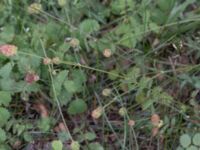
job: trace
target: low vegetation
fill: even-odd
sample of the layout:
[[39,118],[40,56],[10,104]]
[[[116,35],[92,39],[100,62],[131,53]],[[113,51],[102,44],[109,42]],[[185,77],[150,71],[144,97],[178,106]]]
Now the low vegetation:
[[200,149],[200,59],[200,0],[194,0],[60,0],[0,0],[0,150],[81,150],[156,150],[196,150]]

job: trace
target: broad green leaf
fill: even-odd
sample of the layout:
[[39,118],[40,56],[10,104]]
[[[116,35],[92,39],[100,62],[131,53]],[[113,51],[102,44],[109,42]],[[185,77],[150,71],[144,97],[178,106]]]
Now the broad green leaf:
[[54,44],[54,42],[60,42],[60,39],[63,38],[63,37],[68,31],[65,30],[68,29],[66,26],[64,28],[59,24],[55,22],[51,21],[49,21],[48,24],[43,24],[45,31],[45,35],[41,35],[46,37],[44,38],[47,39],[48,39],[46,45],[48,46],[50,44]]
[[178,150],[184,150],[184,148],[180,146],[179,146],[175,149]]
[[81,84],[85,82],[86,82],[87,78],[85,73],[83,72],[85,71],[79,70],[73,70],[72,72],[72,76],[74,80],[75,80]]
[[28,132],[24,132],[23,135],[24,140],[27,142],[31,142],[33,139],[32,135]]
[[79,99],[72,101],[69,105],[68,110],[67,110],[69,114],[73,115],[80,114],[86,111],[87,109],[87,105],[84,100],[80,99]]
[[4,80],[6,79],[0,79],[0,86],[1,90],[7,91],[11,91],[9,92],[13,91],[11,92],[15,91],[16,87],[15,86],[16,83],[13,79],[9,78],[8,79]]
[[7,122],[10,117],[10,114],[8,110],[2,107],[0,107],[0,127],[4,126]]
[[44,132],[48,131],[50,128],[50,120],[51,122],[50,118],[41,118],[38,122],[38,126],[40,129],[41,130]]
[[72,80],[66,80],[64,84],[65,89],[70,93],[72,93],[79,92],[81,87],[82,87],[81,84],[81,83],[76,82]]
[[78,141],[81,142],[85,141],[86,140],[91,141],[96,139],[96,134],[92,132],[88,132],[84,134],[80,134],[78,137]]
[[68,103],[71,99],[73,95],[74,94],[70,93],[64,89],[62,89],[60,95],[58,95],[58,98],[62,106],[65,105],[69,104]]
[[111,5],[111,9],[112,13],[117,14],[117,15],[121,14],[126,11],[126,10],[129,6],[130,9],[130,7],[133,8],[134,6],[134,1],[132,0],[125,0],[127,1],[121,0],[116,0],[112,1]]
[[11,94],[9,93],[10,92],[0,91],[0,107],[1,105],[8,106],[11,101]]
[[182,147],[187,148],[191,143],[191,138],[188,134],[184,134],[182,135],[181,135],[180,139],[180,143]]
[[62,87],[63,84],[67,77],[68,73],[68,71],[66,70],[62,70],[64,71],[59,72],[57,76],[55,77],[54,81],[54,85],[57,96],[58,95],[60,94]]
[[20,82],[15,82],[14,85],[13,90],[16,92],[24,92],[25,91],[29,93],[32,92],[36,92],[40,90],[40,84],[36,83],[31,84],[27,84],[27,82],[23,81],[18,81]]
[[188,150],[199,150],[198,147],[192,145],[187,148],[185,149]]
[[85,19],[87,20],[82,21],[79,28],[80,28],[80,33],[83,34],[89,34],[95,31],[98,31],[100,29],[100,25],[99,24],[96,20],[90,19]]
[[104,149],[99,143],[95,142],[96,143],[90,143],[89,146],[89,150],[104,150]]
[[192,140],[194,145],[200,146],[200,133],[196,133],[193,138]]
[[53,150],[62,150],[63,149],[63,145],[61,141],[59,140],[55,140],[52,142],[52,146]]
[[65,132],[59,132],[58,135],[59,140],[63,142],[65,142],[69,140],[70,140],[70,136],[69,133]]
[[21,56],[17,59],[19,59],[18,62],[18,68],[21,73],[25,73],[31,69],[37,70],[41,63],[41,60],[33,56],[27,56],[25,57]]
[[125,34],[124,34],[118,43],[120,45],[125,46],[129,48],[135,48],[137,41],[136,37],[134,33],[129,32]]
[[1,127],[0,129],[0,143],[5,141],[7,137],[6,138],[6,134],[5,132]]
[[130,24],[126,23],[128,24],[122,23],[121,23],[114,29],[116,30],[114,30],[117,35],[120,35],[130,32],[130,30],[133,30]]
[[0,70],[0,76],[3,78],[8,78],[12,70],[12,64],[11,63],[7,63],[7,64],[3,66]]
[[85,139],[91,141],[95,139],[96,138],[96,134],[92,132],[88,132],[84,134]]

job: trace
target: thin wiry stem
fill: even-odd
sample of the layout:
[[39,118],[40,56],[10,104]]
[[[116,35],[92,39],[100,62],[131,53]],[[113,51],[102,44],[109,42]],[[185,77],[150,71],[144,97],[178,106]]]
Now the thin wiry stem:
[[[70,138],[73,142],[73,139],[68,127],[65,120],[64,116],[62,112],[61,106],[59,101],[57,95],[55,88],[54,81],[52,74],[52,69],[50,65],[48,65],[49,70],[50,74],[51,82],[52,82],[52,86],[54,97],[56,101],[58,108],[60,114],[65,127],[67,130]],[[47,57],[47,55],[43,44],[41,38],[40,41],[45,57]]]

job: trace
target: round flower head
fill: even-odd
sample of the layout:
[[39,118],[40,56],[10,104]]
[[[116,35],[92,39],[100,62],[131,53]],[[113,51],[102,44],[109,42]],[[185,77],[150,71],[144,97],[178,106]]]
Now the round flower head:
[[51,64],[52,60],[51,59],[47,57],[48,58],[44,58],[43,61],[44,66],[45,65],[47,65]]
[[30,84],[32,84],[34,82],[38,81],[40,79],[38,75],[36,73],[32,72],[28,72],[25,77],[25,81]]
[[133,126],[135,125],[135,121],[133,120],[129,120],[128,123],[128,125],[132,127]]
[[41,10],[42,12],[42,5],[39,3],[32,3],[28,8],[28,13],[31,14],[39,14],[40,12]]
[[127,114],[127,109],[125,107],[121,107],[119,110],[119,115],[123,117]]
[[106,97],[111,95],[112,91],[113,90],[109,88],[105,88],[104,90],[103,88],[102,95],[105,96],[106,96]]
[[55,64],[59,64],[60,62],[60,61],[59,57],[55,57],[52,59],[52,63]]
[[103,108],[99,106],[98,108],[97,106],[97,108],[93,110],[91,115],[94,119],[98,119],[102,114],[103,112]]
[[74,38],[72,38],[69,43],[71,47],[76,48],[74,47],[78,47],[80,43],[78,39]]
[[0,53],[5,56],[10,57],[16,55],[17,51],[17,47],[15,45],[5,44],[6,45],[1,45],[0,48]]
[[111,49],[106,48],[105,50],[104,48],[103,55],[108,58],[112,55]]

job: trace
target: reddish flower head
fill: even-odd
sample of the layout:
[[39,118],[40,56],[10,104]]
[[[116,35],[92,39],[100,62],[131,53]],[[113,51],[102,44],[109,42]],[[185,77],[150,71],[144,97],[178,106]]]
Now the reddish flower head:
[[5,44],[4,45],[0,45],[0,53],[5,56],[9,57],[15,55],[17,52],[17,47],[15,45]]
[[39,80],[39,77],[36,73],[32,72],[28,72],[25,77],[25,81],[30,84],[33,84],[31,83],[35,82]]

